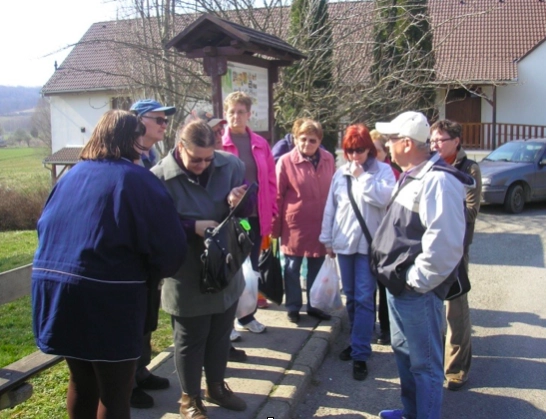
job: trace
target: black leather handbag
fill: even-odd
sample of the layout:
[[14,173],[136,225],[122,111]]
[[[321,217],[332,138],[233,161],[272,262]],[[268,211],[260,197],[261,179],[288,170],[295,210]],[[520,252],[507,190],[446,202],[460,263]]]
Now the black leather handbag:
[[200,283],[200,289],[202,293],[216,293],[226,288],[234,276],[241,268],[245,259],[249,256],[253,246],[253,242],[250,238],[250,226],[248,222],[245,218],[240,218],[235,216],[246,204],[250,196],[256,192],[257,184],[250,185],[242,199],[239,202],[230,212],[228,216],[214,229],[207,229],[205,232],[205,250],[201,256],[203,265]]
[[258,265],[260,274],[259,285],[259,291],[268,299],[279,305],[282,303],[284,292],[284,288],[281,263],[279,258],[278,241],[277,239],[272,239],[269,248],[263,251],[260,255]]

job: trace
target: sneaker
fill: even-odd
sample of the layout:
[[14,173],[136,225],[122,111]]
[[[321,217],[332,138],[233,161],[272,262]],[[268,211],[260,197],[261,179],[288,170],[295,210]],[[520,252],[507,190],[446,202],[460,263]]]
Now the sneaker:
[[255,319],[250,322],[244,325],[239,324],[239,327],[247,330],[253,333],[259,334],[265,332],[266,330],[266,326],[265,326],[256,320]]
[[142,389],[149,390],[156,390],[165,389],[169,387],[170,383],[168,379],[163,377],[158,376],[150,373],[147,378],[137,383],[138,387]]
[[229,351],[228,360],[230,362],[238,362],[242,363],[247,361],[247,356],[245,351],[241,349],[237,349],[232,346],[231,346]]
[[351,357],[352,349],[351,345],[349,345],[349,346],[342,351],[341,351],[339,355],[339,359],[343,361],[347,361],[352,360],[352,355]]
[[403,415],[403,410],[384,410],[379,413],[379,418],[386,419],[406,419]]
[[287,317],[289,321],[289,322],[298,324],[297,323],[300,321],[300,315],[298,311],[291,311],[287,313]]
[[230,341],[232,342],[236,342],[241,340],[241,336],[239,332],[234,329],[233,328],[230,334]]
[[390,336],[390,331],[381,331],[377,339],[377,344],[382,345],[390,345],[391,341]]
[[361,381],[365,380],[368,374],[367,365],[365,361],[353,361],[353,378],[356,380]]
[[220,406],[230,410],[239,411],[244,411],[247,407],[246,402],[242,399],[234,394],[232,390],[228,386],[224,381],[220,383],[207,383],[207,388],[204,399],[209,402]]
[[154,401],[153,397],[148,394],[143,390],[139,387],[135,387],[132,392],[130,399],[130,407],[140,409],[146,409],[154,407]]

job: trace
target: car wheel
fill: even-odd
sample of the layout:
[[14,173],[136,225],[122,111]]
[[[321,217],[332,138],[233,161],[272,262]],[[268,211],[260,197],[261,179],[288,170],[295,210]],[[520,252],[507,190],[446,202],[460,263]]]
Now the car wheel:
[[507,212],[514,213],[519,213],[523,210],[525,202],[525,196],[523,187],[518,184],[514,184],[508,189],[504,203],[504,208]]

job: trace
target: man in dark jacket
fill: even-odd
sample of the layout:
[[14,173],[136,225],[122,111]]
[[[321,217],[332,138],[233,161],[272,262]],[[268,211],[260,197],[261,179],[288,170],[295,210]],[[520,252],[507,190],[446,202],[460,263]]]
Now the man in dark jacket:
[[[466,231],[464,245],[463,267],[468,275],[469,247],[472,242],[475,223],[480,207],[481,183],[481,174],[478,163],[469,159],[461,146],[462,127],[459,123],[441,119],[431,126],[431,150],[437,152],[446,162],[459,170],[472,176],[476,184],[476,188],[466,191]],[[444,369],[448,390],[458,390],[466,383],[471,363],[472,354],[471,349],[471,325],[467,293],[446,303],[447,331],[445,344]]]
[[386,286],[390,318],[391,342],[396,359],[400,378],[403,409],[381,411],[379,417],[386,419],[440,418],[443,388],[443,352],[442,331],[443,301],[455,279],[453,275],[463,255],[463,243],[465,227],[464,204],[465,193],[464,184],[473,185],[472,179],[447,165],[437,154],[431,156],[429,143],[430,127],[425,116],[417,112],[405,112],[389,123],[377,123],[376,128],[380,133],[389,136],[388,143],[393,159],[404,171],[394,191],[388,211],[377,231],[373,241],[371,266],[377,273],[378,280]]

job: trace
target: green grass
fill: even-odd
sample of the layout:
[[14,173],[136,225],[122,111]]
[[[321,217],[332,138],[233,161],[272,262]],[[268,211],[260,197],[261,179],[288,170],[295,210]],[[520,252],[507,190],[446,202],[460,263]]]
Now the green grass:
[[[0,411],[0,419],[30,418],[35,419],[67,418],[65,400],[69,375],[67,365],[63,362],[28,380],[33,387],[33,395],[29,400],[13,408]],[[2,330],[2,340],[0,344],[0,367],[7,365],[37,350],[31,328],[31,308],[30,297],[27,296],[0,307],[0,330]],[[156,355],[161,351],[172,344],[172,335],[170,323],[170,316],[160,310],[158,329],[152,335],[152,356]]]
[[22,266],[31,263],[38,243],[37,234],[35,230],[29,230],[25,231],[16,231],[0,232],[0,272],[2,272]]
[[0,186],[17,189],[28,190],[33,190],[39,186],[50,185],[50,171],[43,167],[42,161],[49,153],[48,148],[0,148]]

